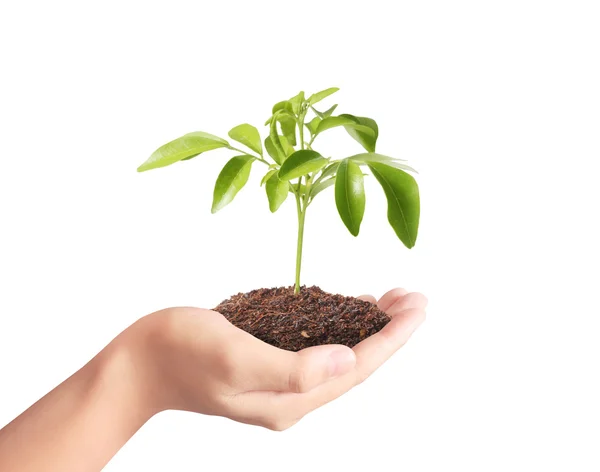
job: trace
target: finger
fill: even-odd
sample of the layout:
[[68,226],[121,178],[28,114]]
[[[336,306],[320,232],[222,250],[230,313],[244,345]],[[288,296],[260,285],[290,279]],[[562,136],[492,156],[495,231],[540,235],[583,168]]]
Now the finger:
[[321,384],[355,369],[356,357],[353,350],[343,345],[325,345],[312,347],[295,352],[279,349],[253,338],[253,343],[246,346],[243,351],[244,380],[243,385],[246,390],[272,391],[300,393],[307,392]]
[[356,370],[358,377],[358,382],[362,382],[404,345],[415,331],[425,319],[425,310],[418,308],[410,308],[393,317],[391,321],[380,331],[361,342],[353,348],[357,358]]
[[396,288],[389,291],[382,296],[377,304],[380,310],[386,312],[396,301],[408,293],[404,288]]
[[371,295],[362,295],[358,297],[357,298],[371,303],[376,305],[377,303],[377,301],[375,297]]
[[300,407],[301,403],[300,399],[306,394],[266,391],[251,391],[231,396],[227,398],[227,416],[236,421],[244,423],[262,426],[274,430],[280,431],[288,428],[299,421],[305,414]]
[[275,424],[277,422],[283,422],[283,420],[289,418],[289,412],[284,410],[281,406],[278,398],[284,395],[300,395],[298,394],[285,393],[270,391],[248,391],[225,397],[227,416],[237,422],[261,426],[271,429],[278,429]]
[[414,308],[425,309],[427,305],[428,301],[426,297],[422,294],[417,292],[413,292],[405,295],[396,300],[386,311],[387,314],[392,317],[403,312],[403,311]]
[[337,398],[352,388],[355,384],[354,380],[355,376],[352,371],[343,376],[320,385],[306,393],[298,393],[267,391],[251,391],[229,397],[228,402],[228,408],[231,415],[238,421],[249,422],[277,430],[284,429],[297,422],[307,414],[321,406]]

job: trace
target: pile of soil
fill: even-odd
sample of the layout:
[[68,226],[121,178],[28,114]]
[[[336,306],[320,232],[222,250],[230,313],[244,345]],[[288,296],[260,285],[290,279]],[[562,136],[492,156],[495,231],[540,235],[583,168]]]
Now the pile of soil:
[[224,315],[232,324],[265,342],[282,349],[296,351],[312,346],[326,344],[341,344],[352,347],[364,339],[381,330],[390,320],[389,316],[380,310],[372,303],[352,297],[328,293],[315,286],[307,288],[303,286],[299,294],[295,296],[293,287],[284,287],[256,290],[246,293],[240,293],[220,303],[214,310]]

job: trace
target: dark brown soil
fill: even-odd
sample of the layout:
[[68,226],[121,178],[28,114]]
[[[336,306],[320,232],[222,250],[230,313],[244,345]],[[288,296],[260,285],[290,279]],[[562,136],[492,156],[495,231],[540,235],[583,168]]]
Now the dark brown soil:
[[307,288],[303,286],[299,294],[294,296],[293,287],[285,287],[255,290],[247,293],[240,293],[220,303],[214,310],[224,315],[231,323],[265,342],[282,349],[296,351],[312,346],[326,344],[341,344],[351,347],[380,330],[390,321],[389,317],[372,303],[355,298],[327,293],[315,286]]

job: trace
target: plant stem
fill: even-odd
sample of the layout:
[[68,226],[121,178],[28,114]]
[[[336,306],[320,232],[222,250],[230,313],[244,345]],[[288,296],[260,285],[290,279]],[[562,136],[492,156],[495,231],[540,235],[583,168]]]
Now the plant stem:
[[[295,193],[297,207],[298,223],[297,248],[296,261],[296,269],[294,294],[299,294],[300,290],[300,279],[302,256],[303,240],[304,226],[306,210],[306,200],[302,201],[300,193],[302,178],[301,176],[298,181],[297,189]],[[301,110],[298,117],[299,137],[301,150],[304,150],[304,118],[307,111]]]
[[295,284],[294,293],[297,294],[300,292],[300,280],[301,266],[302,256],[303,240],[304,226],[306,211],[306,207],[303,208],[301,201],[301,197],[296,193],[296,198],[298,218],[298,227],[297,246],[296,263]]
[[298,294],[300,291],[300,279],[302,255],[304,226],[306,213],[310,201],[309,198],[313,176],[309,174],[305,176],[305,191],[304,198],[301,197],[299,191],[302,179],[301,177],[298,182],[298,190],[295,194],[296,198],[298,218],[298,236],[297,247],[296,270],[295,288],[293,293]]
[[254,158],[259,161],[262,162],[267,165],[270,165],[270,163],[263,158],[265,157],[254,156],[256,155],[251,154],[246,151],[242,150],[232,146],[228,146],[229,149],[249,156]]
[[301,113],[299,117],[299,123],[298,121],[299,129],[299,137],[301,149],[304,150],[305,146],[304,139],[304,122],[305,114]]

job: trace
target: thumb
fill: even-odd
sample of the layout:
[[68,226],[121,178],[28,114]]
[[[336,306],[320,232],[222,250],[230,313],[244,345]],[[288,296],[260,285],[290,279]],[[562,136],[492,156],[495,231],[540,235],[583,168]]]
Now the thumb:
[[304,349],[297,352],[284,351],[270,346],[276,352],[272,352],[267,356],[261,356],[263,360],[255,366],[261,368],[262,372],[253,378],[261,385],[255,385],[256,390],[271,390],[287,392],[304,393],[331,379],[348,373],[355,367],[356,357],[353,350],[343,345],[322,345]]
[[[325,382],[333,378],[338,377],[347,373],[353,369],[356,363],[356,357],[353,350],[343,345],[323,345],[305,349],[297,353],[298,359],[298,368],[294,371],[290,377],[289,386],[291,391],[302,392],[308,391]],[[295,371],[296,375],[292,375]]]

